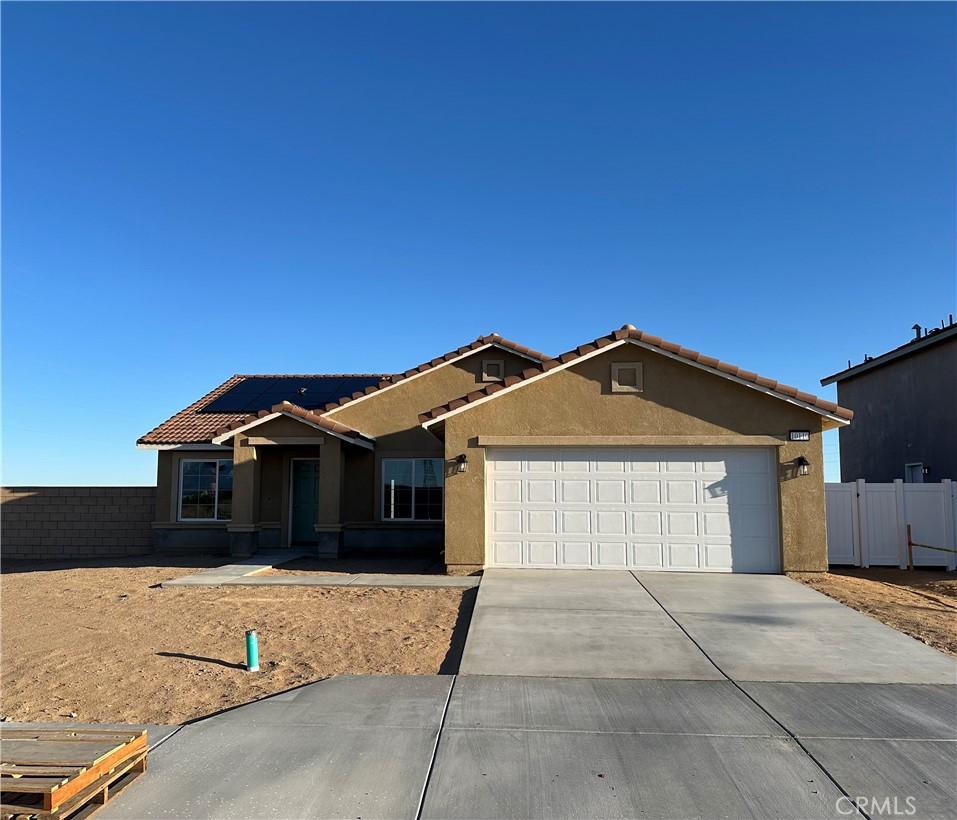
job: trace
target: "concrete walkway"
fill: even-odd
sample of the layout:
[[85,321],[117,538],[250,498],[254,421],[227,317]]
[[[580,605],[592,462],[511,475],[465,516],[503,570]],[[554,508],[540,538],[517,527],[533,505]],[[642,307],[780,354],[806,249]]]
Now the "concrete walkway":
[[161,587],[192,586],[220,586],[227,583],[235,582],[279,565],[307,556],[305,551],[292,549],[279,551],[259,553],[250,558],[234,563],[211,568],[203,571],[161,583]]
[[[321,682],[184,727],[150,756],[151,775],[104,811],[102,817],[303,817],[500,818],[609,817],[686,818],[859,818],[847,795],[894,799],[915,818],[951,818],[957,814],[957,663],[784,577],[644,575],[625,573],[492,570],[483,581],[458,677],[340,677]],[[824,651],[828,634],[836,648]]]
[[248,586],[371,587],[425,587],[470,589],[479,586],[480,576],[450,576],[441,574],[359,573],[295,575],[258,575],[262,572],[303,557],[311,557],[310,553],[299,550],[288,550],[274,553],[261,553],[238,563],[224,565],[162,583],[161,587],[198,586],[210,587],[229,586]]

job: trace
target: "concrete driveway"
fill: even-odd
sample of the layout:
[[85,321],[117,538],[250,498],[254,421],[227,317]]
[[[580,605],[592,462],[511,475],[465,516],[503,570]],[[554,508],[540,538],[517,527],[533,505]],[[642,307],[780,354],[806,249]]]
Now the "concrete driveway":
[[[919,819],[957,816],[957,664],[951,659],[784,577],[492,570],[483,579],[458,677],[336,677],[186,727],[150,755],[151,775],[103,812],[104,817],[387,817],[538,818],[567,817],[757,818],[884,817],[893,809]],[[858,813],[848,796],[863,798]]]

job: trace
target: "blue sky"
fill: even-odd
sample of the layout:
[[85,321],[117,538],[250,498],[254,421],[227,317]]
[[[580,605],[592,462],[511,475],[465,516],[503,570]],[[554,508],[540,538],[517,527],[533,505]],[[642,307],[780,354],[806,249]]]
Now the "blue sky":
[[[559,352],[627,323],[830,398],[819,378],[907,340],[912,323],[937,324],[957,303],[955,175],[955,6],[951,4],[764,4],[455,5],[3,3],[3,483],[149,484],[155,480],[155,455],[134,449],[135,438],[235,372],[393,371],[406,368],[493,330],[542,350]],[[836,477],[836,439],[827,440],[829,476]]]

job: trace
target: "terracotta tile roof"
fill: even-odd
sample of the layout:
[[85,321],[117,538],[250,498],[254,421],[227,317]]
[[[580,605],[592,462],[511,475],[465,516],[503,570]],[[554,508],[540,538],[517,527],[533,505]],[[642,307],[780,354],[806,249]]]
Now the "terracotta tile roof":
[[317,413],[289,402],[284,401],[274,405],[270,408],[261,410],[254,414],[249,414],[225,424],[215,432],[213,438],[227,434],[244,426],[277,413],[283,413],[307,421],[332,433],[354,439],[373,440],[353,429],[330,419],[325,418]]
[[564,353],[554,359],[543,361],[541,365],[524,370],[520,376],[507,377],[503,382],[494,383],[419,415],[420,422],[427,423],[466,405],[491,396],[514,385],[569,363],[614,343],[630,339],[637,340],[688,361],[712,368],[723,373],[760,386],[781,397],[793,398],[839,418],[851,420],[854,412],[829,401],[731,364],[726,363],[637,329],[627,326]]
[[[355,377],[380,379],[379,383],[325,405],[322,412],[329,412],[363,396],[377,391],[487,345],[494,344],[539,361],[545,361],[549,356],[495,334],[478,337],[475,341],[399,374],[237,374],[139,439],[136,443],[146,445],[173,445],[209,442],[220,430],[247,417],[249,408],[239,412],[204,412],[204,408],[212,403],[245,379],[258,378],[324,378],[337,379]],[[315,415],[317,410],[305,410]]]
[[368,387],[364,390],[325,405],[325,411],[329,412],[337,409],[357,399],[398,383],[415,375],[419,374],[478,349],[491,344],[511,350],[521,355],[543,362],[549,359],[548,355],[507,339],[493,332],[493,334],[481,336],[471,343],[458,348],[404,372],[386,377],[379,384]]
[[137,444],[154,445],[171,445],[210,442],[217,431],[230,424],[246,417],[246,412],[203,412],[203,409],[241,382],[249,378],[320,378],[327,377],[336,379],[352,377],[374,378],[387,376],[389,374],[236,374],[201,398],[138,439]]

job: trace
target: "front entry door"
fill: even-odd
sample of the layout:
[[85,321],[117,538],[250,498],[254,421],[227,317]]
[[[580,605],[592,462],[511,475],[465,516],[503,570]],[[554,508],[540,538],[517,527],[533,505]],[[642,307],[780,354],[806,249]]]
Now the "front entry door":
[[319,499],[319,459],[296,459],[292,461],[291,482],[291,500],[290,545],[317,544],[317,535],[314,527],[317,518]]

